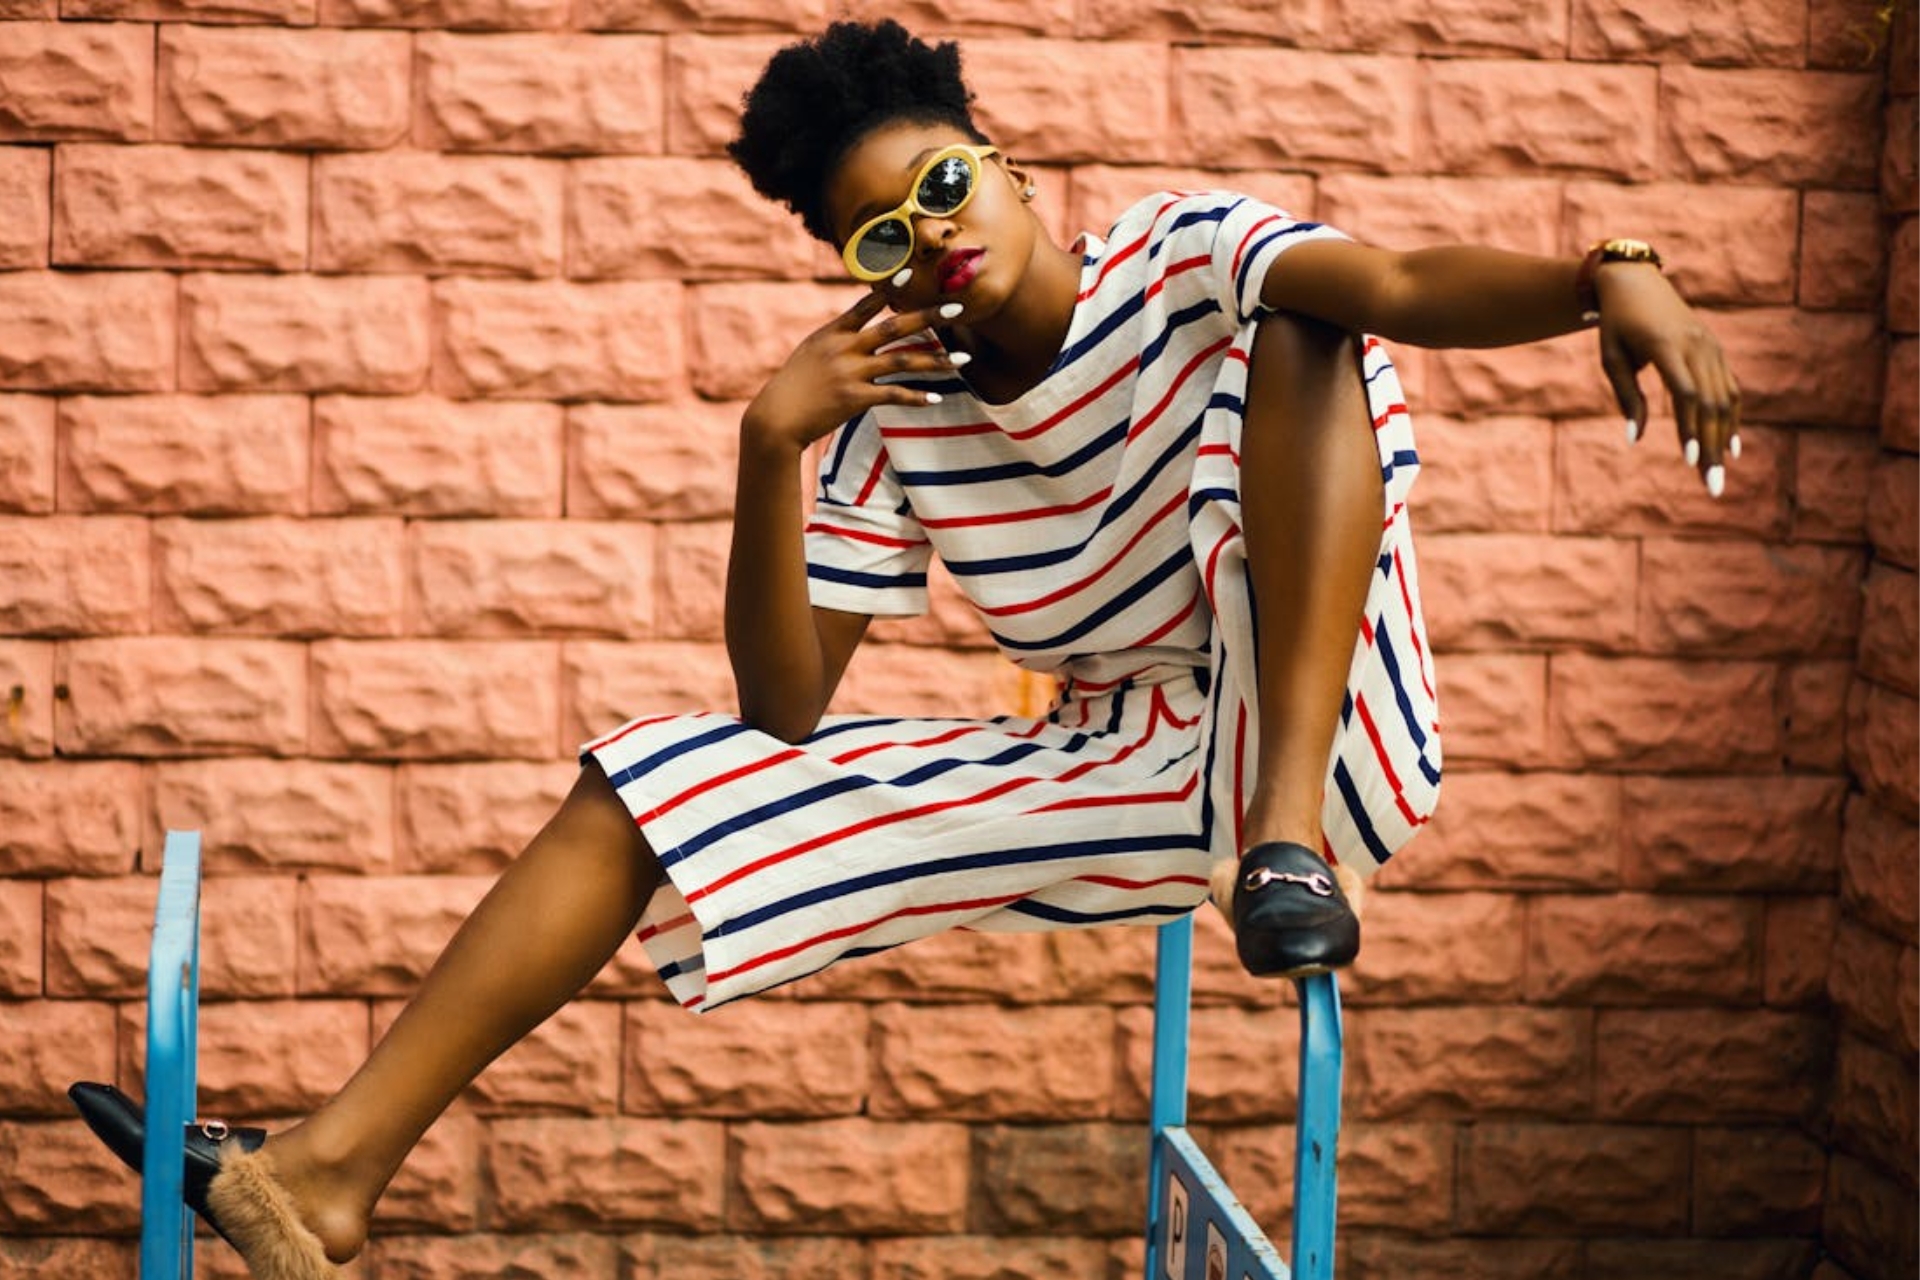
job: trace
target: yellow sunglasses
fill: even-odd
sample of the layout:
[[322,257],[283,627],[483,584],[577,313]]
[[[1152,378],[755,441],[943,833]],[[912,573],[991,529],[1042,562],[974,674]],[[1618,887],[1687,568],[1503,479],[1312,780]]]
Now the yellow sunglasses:
[[939,151],[922,167],[911,186],[909,197],[894,209],[864,222],[848,239],[841,255],[848,270],[858,281],[873,282],[890,277],[910,260],[915,243],[911,214],[945,217],[964,209],[979,186],[984,158],[997,153],[997,147],[957,145]]

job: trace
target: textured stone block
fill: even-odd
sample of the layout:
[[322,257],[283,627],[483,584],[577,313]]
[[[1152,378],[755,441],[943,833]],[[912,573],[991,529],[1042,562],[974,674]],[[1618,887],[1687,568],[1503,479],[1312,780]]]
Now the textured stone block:
[[1806,41],[1804,14],[1799,6],[1782,6],[1762,0],[1747,0],[1710,9],[1675,8],[1643,0],[1575,0],[1569,54],[1583,60],[1726,64],[1753,66],[1799,67]]
[[[620,1239],[582,1232],[523,1235],[383,1235],[372,1247],[382,1274],[395,1280],[485,1280],[492,1277],[586,1275],[607,1276],[619,1274]],[[656,1272],[641,1272],[650,1280]],[[678,1271],[658,1274],[683,1275]]]
[[791,41],[788,37],[769,35],[712,36],[692,33],[675,36],[666,43],[665,150],[672,155],[720,156],[738,132],[741,100],[775,51]]
[[166,140],[198,144],[317,149],[375,149],[393,146],[407,135],[410,41],[406,33],[261,26],[223,28],[172,23],[159,28],[158,134]]
[[1911,820],[1920,814],[1920,712],[1915,697],[1865,681],[1857,681],[1848,696],[1846,738],[1848,760],[1853,766],[1864,790],[1893,811]]
[[754,1009],[751,1019],[694,1017],[674,1004],[641,1001],[626,1006],[623,1070],[623,1109],[644,1114],[761,1119],[855,1115],[866,1110],[873,1085],[872,1038],[867,1008],[856,1004],[771,1001]]
[[1853,653],[1859,629],[1861,579],[1865,571],[1864,557],[1854,548],[1765,545],[1748,541],[1648,540],[1641,544],[1639,612],[1641,646],[1649,652],[1757,656],[1843,656]]
[[1513,55],[1527,57],[1558,57],[1565,51],[1568,37],[1567,13],[1555,6],[1506,8],[1487,5],[1476,0],[1441,0],[1415,8],[1353,4],[1333,4],[1334,17],[1330,21],[1334,37],[1343,47],[1452,56],[1466,54]]
[[707,400],[750,400],[804,338],[832,321],[857,300],[845,287],[804,284],[744,284],[707,284],[694,289],[689,300],[689,365],[694,389]]
[[563,167],[554,161],[490,156],[446,156],[414,152],[387,152],[378,154],[323,156],[314,161],[314,264],[317,270],[544,276],[559,272],[562,245]]
[[0,760],[0,861],[0,874],[109,876],[130,870],[140,846],[141,828],[138,813],[140,794],[139,766],[132,762],[18,761]]
[[1826,1154],[1818,1142],[1794,1128],[1705,1128],[1696,1129],[1692,1182],[1696,1232],[1717,1236],[1811,1232],[1818,1227]]
[[[463,1096],[481,1114],[519,1111],[576,1112],[609,1115],[619,1109],[622,1035],[621,1006],[609,1001],[583,1000],[567,1004],[488,1067]],[[383,1035],[388,1019],[383,1016],[380,1030]]]
[[230,759],[163,763],[153,767],[145,820],[144,865],[157,872],[166,829],[201,831],[203,867],[211,874],[275,871],[323,871],[389,873],[394,867],[394,783],[391,770],[375,766],[291,760]]
[[1644,66],[1462,59],[1424,64],[1434,170],[1454,174],[1538,174],[1556,171],[1628,180],[1644,180],[1655,175],[1655,103],[1661,81],[1654,67]]
[[1847,764],[1845,755],[1847,699],[1856,678],[1852,666],[1846,659],[1788,664],[1782,671],[1778,710],[1783,729],[1781,766],[1791,771],[1843,772]]
[[43,985],[44,904],[42,884],[30,881],[0,881],[0,996],[25,999],[40,996]]
[[[55,1232],[64,1234],[138,1232],[139,1180],[77,1120],[58,1123],[8,1121],[0,1121],[0,1176],[11,1191],[0,1204],[0,1226],[12,1239]],[[72,1252],[58,1258],[64,1262],[76,1259]],[[88,1260],[83,1252],[79,1259],[98,1262],[99,1253]]]
[[1057,1120],[1101,1118],[1107,1114],[1113,1092],[1115,1035],[1112,1013],[1107,1009],[1066,1006],[1012,1009],[988,1005],[947,1008],[889,1004],[875,1011],[874,1095],[869,1113],[879,1118],[998,1120]]
[[[46,901],[46,989],[50,996],[140,999],[145,995],[148,953],[157,893],[157,876],[60,881],[49,884]],[[295,955],[291,928],[296,886],[285,879],[214,877],[203,881],[201,933],[202,995],[209,1000],[289,997],[294,993]]]
[[223,275],[195,275],[181,281],[183,345],[181,382],[185,389],[204,392],[241,391],[344,392],[381,395],[404,394],[423,389],[429,365],[429,287],[425,280],[411,278]]
[[1715,1239],[1666,1239],[1628,1238],[1592,1241],[1588,1253],[1588,1274],[1592,1280],[1630,1280],[1652,1273],[1675,1280],[1780,1280],[1807,1275],[1822,1251],[1813,1238]]
[[[1663,182],[1635,185],[1579,182],[1567,184],[1565,229],[1555,250],[1569,256],[1583,254],[1589,245],[1610,236],[1630,235],[1649,240],[1659,247],[1676,290],[1694,306],[1794,303],[1796,247],[1844,245],[1844,232],[1851,224],[1851,209],[1833,209],[1817,234],[1802,236],[1800,201],[1795,191],[1765,187],[1705,187]],[[1845,253],[1835,253],[1830,261],[1849,270],[1854,266]],[[1801,260],[1801,277],[1804,281],[1809,264]]]
[[434,378],[435,390],[450,396],[562,399],[656,400],[669,398],[684,385],[683,297],[680,285],[664,282],[569,285],[455,279],[443,282],[434,289],[440,342]]
[[155,22],[218,24],[248,24],[257,23],[311,26],[316,22],[317,0],[75,0],[66,6],[64,16],[68,18],[131,20]]
[[1658,108],[1660,170],[1689,181],[1725,181],[1848,188],[1871,187],[1878,162],[1874,131],[1860,126],[1878,106],[1878,81],[1871,75],[1792,70],[1754,70],[1675,66],[1661,69]]
[[1168,49],[1143,41],[969,40],[968,78],[977,98],[974,111],[981,128],[1011,155],[1032,160],[1097,160],[1112,162],[1164,160],[1170,119]]
[[[1268,1124],[1293,1118],[1296,1109],[1298,1068],[1297,1020],[1277,1007],[1254,1008],[1200,1004],[1193,1009],[1188,1048],[1188,1113],[1197,1124]],[[1113,1118],[1146,1118],[1150,1113],[1153,1059],[1153,1016],[1146,1002],[1116,1010],[1118,1077],[1113,1092]]]
[[149,620],[147,527],[144,521],[124,517],[0,516],[0,579],[9,585],[0,601],[0,630],[17,635],[94,635],[145,631]]
[[959,715],[975,717],[1017,713],[1023,705],[1018,671],[996,653],[958,653],[927,650],[904,644],[866,644],[852,661],[829,707],[830,714]]
[[711,519],[732,514],[736,445],[741,406],[690,399],[655,405],[585,404],[571,407],[566,414],[567,515],[577,517],[675,521]]
[[1407,175],[1380,176],[1334,173],[1320,180],[1314,216],[1362,242],[1401,251],[1452,243],[1471,243],[1545,256],[1561,252],[1558,231],[1565,192],[1562,182],[1535,178],[1467,178]]
[[1473,887],[1496,888],[1553,887],[1604,889],[1620,884],[1625,809],[1617,779],[1585,774],[1519,773],[1450,769],[1443,784],[1443,800],[1431,825],[1412,846],[1394,860],[1382,883],[1427,889]]
[[51,151],[12,146],[0,150],[0,269],[41,268],[48,264],[51,213]]
[[[1128,209],[1154,193],[1168,191],[1230,190],[1252,196],[1303,218],[1315,211],[1315,184],[1303,175],[1279,173],[1263,168],[1223,169],[1211,166],[1124,165],[1091,163],[1075,165],[1058,183],[1070,187],[1060,224],[1062,237],[1077,236],[1082,229],[1103,233]],[[1046,196],[1054,183],[1049,182],[1042,192]]]
[[1839,778],[1764,776],[1760,777],[1636,777],[1625,779],[1624,812],[1634,816],[1623,835],[1625,883],[1632,888],[1661,891],[1824,891],[1831,885],[1836,864],[1840,812],[1846,790]]
[[[1093,144],[1089,157],[1108,161],[1141,160],[1189,161],[1205,157],[1209,163],[1251,167],[1337,167],[1380,172],[1413,169],[1419,145],[1418,64],[1408,58],[1320,54],[1288,50],[1213,47],[1174,49],[1171,59],[1172,101],[1165,107],[1148,104],[1171,117],[1157,132],[1206,140],[1192,157],[1165,153],[1169,145],[1153,137],[1128,153],[1113,153]],[[1101,73],[1115,78],[1111,91],[1127,93],[1140,68],[1107,68]],[[1025,106],[1016,96],[1010,107]]]
[[[1617,413],[1614,398],[1601,368],[1592,334],[1574,334],[1521,347],[1435,351],[1424,354],[1428,378],[1427,394],[1416,401],[1423,412],[1438,412],[1476,419],[1480,416],[1516,413],[1560,417]],[[1651,374],[1643,375],[1643,387],[1652,387]]]
[[302,645],[263,640],[204,639],[188,646],[169,636],[79,640],[63,647],[56,656],[56,681],[67,690],[63,698],[56,687],[55,731],[58,748],[65,753],[169,756],[252,752],[285,756],[305,749],[307,738],[307,658]]
[[[1108,1267],[1112,1245],[1099,1239],[1053,1238],[1026,1239],[980,1235],[963,1235],[883,1240],[874,1242],[872,1252],[873,1276],[913,1280],[1019,1280],[1020,1276],[1103,1277],[1113,1274]],[[819,1272],[819,1280],[836,1280],[848,1271]],[[813,1273],[792,1273],[801,1280],[814,1280]],[[643,1273],[641,1280],[653,1280],[653,1273]],[[722,1280],[716,1272],[712,1280]],[[752,1280],[761,1278],[749,1272]]]
[[408,996],[489,886],[488,879],[468,877],[314,877],[303,882],[297,927],[302,995]]
[[470,403],[421,398],[322,397],[313,402],[316,507],[325,511],[434,516],[554,516],[561,511],[562,412],[555,406],[535,403]]
[[497,1120],[486,1127],[485,1150],[494,1211],[500,1224],[516,1229],[602,1229],[608,1224],[710,1230],[720,1223],[726,1162],[725,1141],[721,1125],[700,1121],[554,1118]]
[[[831,15],[873,20],[857,12],[859,3],[841,4],[830,14],[826,0],[586,0],[578,25],[590,29],[631,29],[661,31],[704,31],[773,30],[807,33],[823,28]],[[906,13],[895,9],[887,14],[917,30]]]
[[519,852],[557,809],[578,772],[571,760],[548,763],[408,764],[400,767],[396,805],[397,869],[410,873],[477,874],[499,870]]
[[1810,1118],[1824,1101],[1832,1034],[1820,1014],[1749,1009],[1696,1007],[1687,1009],[1601,1011],[1596,1022],[1595,1114],[1613,1121],[1795,1121]]
[[78,273],[0,272],[0,389],[133,392],[169,389],[175,375],[175,282],[160,273]]
[[1913,656],[1920,648],[1920,601],[1917,597],[1914,573],[1877,564],[1870,569],[1866,580],[1861,633],[1860,660],[1862,673],[1876,681],[1911,694],[1918,692]]
[[1912,1188],[1904,1178],[1896,1178],[1847,1153],[1835,1153],[1829,1169],[1823,1208],[1823,1240],[1831,1255],[1854,1274],[1878,1280],[1894,1280],[1920,1268],[1920,1221],[1912,1212]]
[[1351,1105],[1355,1116],[1371,1119],[1434,1119],[1463,1117],[1490,1112],[1552,1116],[1583,1113],[1588,1103],[1591,1065],[1595,1050],[1590,1016],[1583,1011],[1536,1009],[1513,1006],[1466,1006],[1424,1009],[1376,1008],[1347,1027]]
[[1742,427],[1743,456],[1727,470],[1725,495],[1717,501],[1707,494],[1696,473],[1682,465],[1671,432],[1671,418],[1656,415],[1650,436],[1630,448],[1619,419],[1561,424],[1554,456],[1554,530],[1619,536],[1638,533],[1739,534],[1783,537],[1790,526],[1789,482],[1792,450],[1786,434],[1748,425]]
[[1537,532],[1548,529],[1553,503],[1554,430],[1552,424],[1540,419],[1497,416],[1467,420],[1423,415],[1416,429],[1422,465],[1412,501],[1414,526],[1419,533],[1492,531]]
[[322,25],[332,26],[362,26],[478,30],[546,30],[567,27],[570,11],[564,0],[319,0]]
[[[1318,42],[1330,33],[1327,13],[1322,5],[1272,6],[1253,0],[1231,0],[1207,6],[1184,5],[1175,0],[1095,0],[1081,8],[1078,35],[1101,40],[1143,40],[1174,44],[1234,43],[1252,38],[1258,42],[1291,45]],[[1065,21],[1041,29],[1037,34],[1060,33],[1075,29],[1073,15],[1068,13]]]
[[482,1168],[484,1125],[465,1108],[458,1106],[435,1122],[420,1143],[415,1146],[381,1200],[381,1219],[397,1229],[442,1232],[471,1232],[480,1226],[484,1179]]
[[96,1277],[100,1280],[133,1280],[138,1270],[137,1246],[134,1241],[52,1236],[17,1238],[0,1243],[0,1279],[19,1280],[51,1275]]
[[1920,257],[1920,219],[1906,217],[1896,225],[1889,255],[1889,276],[1885,301],[1885,313],[1889,330],[1896,334],[1913,335],[1920,326],[1920,267],[1916,267],[1915,259]]
[[1858,543],[1864,540],[1866,513],[1859,496],[1868,490],[1879,453],[1879,443],[1871,435],[1855,430],[1806,430],[1798,433],[1795,463],[1793,532],[1795,540]]
[[722,640],[724,619],[724,589],[730,552],[731,525],[720,521],[662,525],[658,540],[659,587],[658,632],[663,638],[714,641]]
[[1593,1004],[1752,1003],[1761,996],[1764,916],[1760,904],[1749,899],[1694,896],[1673,901],[1636,893],[1602,896],[1539,896],[1529,902],[1526,955],[1526,998],[1538,1003]]
[[[795,216],[754,192],[745,175],[729,162],[692,158],[586,158],[569,166],[566,275],[575,278],[668,278],[688,280],[746,277],[807,278],[814,274],[815,243]],[[698,210],[699,234],[689,234],[688,214]]]
[[1573,1239],[1525,1239],[1490,1237],[1431,1239],[1412,1237],[1396,1231],[1369,1231],[1362,1229],[1344,1233],[1346,1260],[1342,1275],[1365,1280],[1386,1280],[1398,1276],[1428,1275],[1453,1277],[1459,1280],[1571,1280],[1585,1276],[1584,1243]]
[[1436,661],[1436,684],[1443,702],[1444,751],[1450,763],[1489,763],[1533,770],[1547,764],[1547,661],[1541,656],[1520,654],[1446,654]]
[[403,607],[402,524],[398,519],[305,520],[269,518],[253,520],[159,520],[154,531],[155,626],[170,631],[297,636],[342,635],[375,636],[399,634]]
[[661,150],[663,109],[662,42],[658,37],[577,33],[476,35],[432,31],[418,37],[417,143],[433,149],[566,153],[654,153]]
[[40,1000],[8,1006],[8,1035],[0,1039],[0,1108],[10,1115],[62,1117],[71,1114],[64,1090],[74,1080],[113,1080],[115,1076],[114,1047],[114,1008],[111,1004],[69,1000]]
[[416,631],[445,636],[513,636],[547,634],[640,636],[653,628],[655,535],[651,526],[578,521],[550,522],[488,520],[416,523],[408,538],[409,583]]
[[1868,310],[1882,304],[1888,267],[1888,237],[1877,194],[1869,192],[1808,191],[1803,196],[1804,214],[1801,230],[1798,299],[1801,306],[1815,309]]
[[1622,769],[1689,769],[1710,758],[1727,769],[1756,770],[1774,765],[1782,732],[1774,708],[1777,668],[1767,663],[1720,661],[1686,662],[1637,658],[1610,659],[1568,654],[1554,658],[1549,699],[1550,760],[1556,765]]
[[1409,1004],[1436,1001],[1496,1002],[1521,998],[1526,945],[1521,898],[1491,893],[1370,893],[1364,909],[1363,950],[1343,988],[1343,997],[1355,1004]]
[[[289,999],[274,1001],[207,1001],[201,1005],[197,1045],[200,1113],[253,1120],[265,1115],[304,1114],[335,1092],[364,1060],[369,1048],[367,1008],[359,1002]],[[121,1074],[138,1097],[145,1094],[144,1063],[145,1007],[126,1004],[120,1017]]]
[[4,705],[4,731],[0,733],[0,756],[49,757],[53,748],[52,714],[53,700],[53,643],[0,640],[0,704]]
[[1880,160],[1878,178],[1883,207],[1894,213],[1914,214],[1920,205],[1920,159],[1914,155],[1920,144],[1920,101],[1909,96],[1889,100],[1885,112],[1885,141]]
[[1839,1030],[1867,1037],[1884,1047],[1900,1049],[1911,1056],[1917,1046],[1911,1041],[1913,990],[1902,985],[1903,967],[1911,974],[1911,941],[1890,939],[1856,920],[1843,918],[1838,931],[1829,976],[1829,994],[1836,1011]]
[[75,143],[62,148],[54,190],[52,259],[62,266],[169,267],[235,267],[293,270],[306,265],[308,206],[308,163],[302,155],[162,146],[129,147]]
[[63,507],[74,510],[223,515],[305,511],[309,470],[309,401],[298,396],[165,396],[70,397],[59,401],[60,490]]
[[51,397],[0,394],[0,512],[46,513],[54,508],[56,460],[55,399]]
[[1885,1050],[1860,1037],[1849,1035],[1839,1037],[1834,1069],[1833,1114],[1836,1146],[1871,1158],[1887,1170],[1905,1169],[1916,1140],[1916,1079],[1911,1060]]
[[1920,916],[1920,829],[1867,797],[1855,795],[1846,804],[1840,863],[1840,899],[1849,914],[1893,938],[1913,937]]
[[1867,531],[1878,558],[1910,570],[1920,568],[1920,494],[1920,462],[1913,456],[1883,455],[1873,474],[1867,500]]
[[1147,1151],[1134,1126],[1084,1124],[990,1127],[976,1134],[979,1226],[997,1233],[1019,1235],[1072,1233],[1114,1235],[1134,1231],[1143,1214]]
[[1618,1126],[1491,1123],[1462,1128],[1458,1158],[1458,1225],[1476,1233],[1569,1234],[1678,1234],[1686,1229],[1690,1139],[1685,1130]]
[[730,668],[723,647],[715,644],[667,643],[614,644],[576,641],[565,644],[562,656],[563,695],[566,712],[561,731],[562,741],[570,747],[611,732],[633,717],[670,712],[708,711],[732,714],[738,706]]
[[1635,636],[1635,596],[1642,588],[1640,544],[1626,539],[1543,537],[1509,534],[1431,534],[1420,543],[1422,599],[1431,641],[1437,649],[1515,649],[1576,644],[1615,651],[1632,647]]
[[328,641],[317,642],[312,649],[315,715],[313,748],[316,754],[417,759],[550,758],[554,752],[553,727],[557,722],[557,682],[552,648],[547,644],[428,641]]
[[67,139],[144,140],[152,135],[154,92],[154,27],[135,23],[66,23],[25,20],[0,26],[0,141],[49,141]]
[[[1782,311],[1762,308],[1721,313],[1712,322],[1741,388],[1743,421],[1863,427],[1877,423],[1886,346],[1879,317],[1873,313]],[[1747,467],[1750,453],[1729,469],[1727,498],[1732,498],[1736,476]]]

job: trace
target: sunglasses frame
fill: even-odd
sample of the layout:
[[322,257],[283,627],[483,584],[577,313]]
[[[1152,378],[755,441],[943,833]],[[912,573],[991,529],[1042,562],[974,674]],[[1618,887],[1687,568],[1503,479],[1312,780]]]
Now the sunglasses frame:
[[[866,220],[848,237],[842,252],[843,263],[854,279],[870,283],[890,278],[911,260],[916,239],[911,215],[946,217],[959,212],[973,199],[985,177],[987,157],[999,153],[998,148],[990,145],[955,144],[937,152],[917,171],[910,186],[907,199],[893,209]],[[967,193],[954,208],[938,212],[926,209],[918,202],[918,192],[935,167],[957,156],[968,158],[973,177]],[[908,238],[905,254],[901,261],[884,270],[875,271],[860,265],[857,259],[857,249],[863,238],[876,227],[891,221],[899,221],[907,227]]]

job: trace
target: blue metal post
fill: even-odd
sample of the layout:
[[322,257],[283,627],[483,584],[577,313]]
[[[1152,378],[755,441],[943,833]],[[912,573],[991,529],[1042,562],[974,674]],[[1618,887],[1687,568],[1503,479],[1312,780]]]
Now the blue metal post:
[[1188,1053],[1193,919],[1190,914],[1160,927],[1157,938],[1154,1014],[1154,1045],[1150,1108],[1150,1162],[1146,1275],[1151,1280],[1162,1274],[1158,1252],[1164,1234],[1159,1228],[1165,1208],[1163,1203],[1166,1178],[1164,1144],[1158,1139],[1167,1129],[1185,1126],[1188,1089]]
[[167,833],[149,962],[146,1047],[146,1142],[144,1150],[140,1266],[141,1280],[182,1280],[192,1274],[193,1225],[182,1198],[184,1126],[196,1116],[197,1011],[199,992],[200,839],[196,832]]
[[1292,1270],[1295,1280],[1332,1280],[1337,1199],[1336,1160],[1341,1107],[1343,1026],[1337,984],[1330,973],[1295,981],[1300,1003],[1300,1061],[1295,1153]]

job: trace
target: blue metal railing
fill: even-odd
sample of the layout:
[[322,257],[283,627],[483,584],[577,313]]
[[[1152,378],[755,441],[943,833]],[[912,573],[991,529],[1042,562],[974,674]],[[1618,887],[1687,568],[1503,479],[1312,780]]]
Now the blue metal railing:
[[184,1128],[196,1115],[197,1016],[199,993],[199,926],[201,851],[198,832],[169,832],[166,838],[148,972],[145,1084],[146,1110],[140,1255],[140,1280],[184,1280],[192,1274],[194,1223],[183,1202]]

